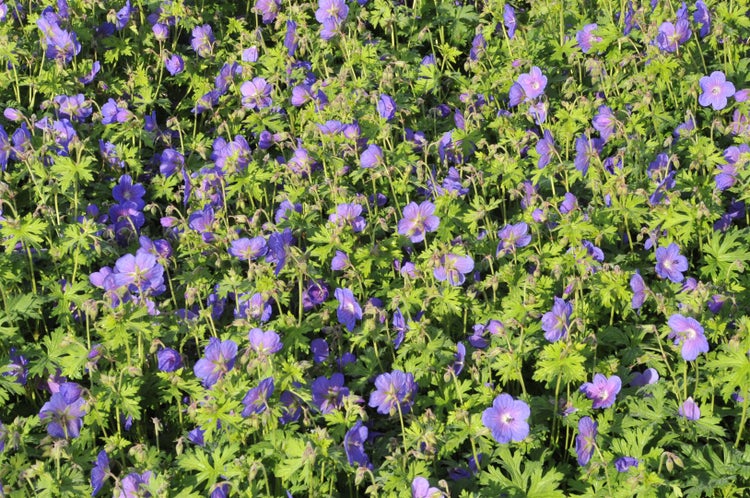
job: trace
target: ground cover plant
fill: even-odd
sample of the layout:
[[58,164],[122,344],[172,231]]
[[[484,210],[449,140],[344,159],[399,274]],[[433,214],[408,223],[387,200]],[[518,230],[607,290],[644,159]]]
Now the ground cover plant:
[[750,6],[746,0],[666,1],[340,0],[247,2],[0,0],[0,378],[0,496],[381,496],[385,497],[742,496],[750,492],[750,452],[747,448],[750,363],[748,188],[750,184]]

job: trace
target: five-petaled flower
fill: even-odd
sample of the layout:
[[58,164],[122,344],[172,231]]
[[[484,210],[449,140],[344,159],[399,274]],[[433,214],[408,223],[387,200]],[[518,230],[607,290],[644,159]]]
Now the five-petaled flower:
[[592,408],[596,409],[609,407],[613,405],[621,388],[621,379],[616,374],[608,378],[601,374],[595,374],[593,382],[589,383],[585,383],[580,387],[580,391],[585,394],[587,398],[593,400]]
[[555,342],[568,336],[570,325],[570,318],[572,314],[573,308],[572,304],[556,296],[555,296],[552,310],[546,313],[542,317],[542,328],[545,332],[544,337],[551,342]]
[[706,107],[710,106],[715,110],[723,110],[727,105],[727,99],[735,94],[735,86],[730,82],[726,81],[726,77],[724,73],[720,71],[713,71],[710,76],[705,76],[700,79],[700,85],[703,93],[699,96],[699,102],[701,106]]
[[414,401],[418,386],[414,380],[413,374],[404,372],[400,370],[395,370],[390,373],[384,373],[379,375],[375,381],[376,390],[371,393],[368,405],[373,408],[377,408],[377,412],[386,415],[392,415],[400,411],[401,414],[408,413]]
[[280,351],[283,345],[278,334],[274,330],[264,331],[259,328],[252,328],[248,334],[250,347],[255,353],[262,357],[265,357]]
[[463,284],[465,280],[465,275],[471,272],[474,268],[474,260],[469,256],[462,256],[451,253],[441,256],[439,265],[435,267],[433,273],[436,280],[441,281],[447,280],[453,286],[459,286]]
[[194,372],[197,378],[201,378],[204,386],[209,388],[215,384],[221,377],[232,369],[234,365],[237,353],[237,344],[231,340],[221,341],[213,336],[205,350],[205,358],[201,358],[194,366]]
[[704,329],[696,319],[677,314],[674,314],[669,318],[668,323],[671,331],[668,337],[674,340],[675,345],[682,344],[681,354],[684,360],[689,361],[695,360],[700,353],[707,353],[709,350],[708,342],[704,334]]
[[48,421],[47,431],[50,436],[58,438],[75,438],[79,436],[83,423],[83,417],[86,413],[85,408],[85,401],[82,397],[82,389],[78,384],[70,382],[65,382],[59,386],[59,390],[51,396],[50,400],[43,405],[39,414],[39,418],[44,421]]
[[521,88],[525,97],[524,101],[529,101],[538,97],[543,94],[547,83],[547,78],[537,66],[533,66],[529,73],[526,73],[519,75],[517,82]]
[[490,430],[494,439],[499,443],[506,444],[512,441],[519,442],[525,439],[529,433],[529,424],[526,422],[530,415],[530,406],[523,401],[514,399],[511,395],[504,393],[497,396],[493,402],[493,406],[485,410],[482,415],[482,424]]
[[680,250],[676,243],[672,243],[665,247],[661,246],[656,249],[656,263],[655,270],[657,275],[663,279],[667,278],[673,282],[679,283],[684,280],[684,275],[681,273],[688,270],[688,265],[687,258],[680,254]]
[[418,205],[414,202],[410,202],[403,210],[403,217],[398,223],[398,233],[410,238],[411,242],[415,243],[423,241],[427,232],[432,232],[436,231],[441,220],[433,214],[435,210],[435,205],[428,201],[424,201]]
[[343,374],[336,372],[329,378],[321,376],[314,380],[311,385],[312,399],[313,404],[319,409],[322,414],[328,414],[342,407],[344,397],[349,395],[349,389],[344,384],[344,378]]
[[520,223],[505,226],[498,232],[499,242],[497,247],[496,256],[499,257],[505,254],[515,253],[516,249],[518,248],[527,246],[531,240],[531,236],[528,232],[528,225],[524,222],[518,222]]

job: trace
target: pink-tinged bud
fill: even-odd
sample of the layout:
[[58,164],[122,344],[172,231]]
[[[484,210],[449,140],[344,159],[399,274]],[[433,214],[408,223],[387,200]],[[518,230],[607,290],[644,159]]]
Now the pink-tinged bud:
[[17,109],[8,107],[4,110],[3,114],[5,118],[11,121],[16,122],[23,120],[23,115]]
[[162,217],[160,221],[162,226],[162,227],[167,228],[171,227],[177,224],[178,220],[174,217]]

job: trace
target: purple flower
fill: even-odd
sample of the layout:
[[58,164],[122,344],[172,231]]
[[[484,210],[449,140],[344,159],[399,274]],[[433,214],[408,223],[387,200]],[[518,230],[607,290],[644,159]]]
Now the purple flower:
[[328,358],[329,354],[329,348],[328,344],[326,340],[321,338],[316,338],[311,341],[310,346],[311,351],[313,356],[313,362],[316,364],[324,362]]
[[9,352],[10,362],[7,366],[2,376],[6,376],[15,377],[14,382],[21,385],[27,385],[28,369],[27,367],[29,362],[27,358],[21,354],[17,353],[16,347],[11,347]]
[[626,472],[629,468],[633,467],[637,468],[639,464],[639,460],[633,457],[624,456],[615,460],[614,464],[617,471],[621,473]]
[[529,106],[528,113],[533,119],[536,124],[541,126],[546,120],[548,112],[548,106],[546,102],[539,102]]
[[433,214],[435,210],[435,205],[428,201],[424,201],[418,205],[414,202],[410,202],[403,210],[403,217],[398,223],[398,233],[407,237],[414,243],[424,241],[426,232],[432,232],[436,231],[441,220]]
[[54,98],[54,102],[58,105],[59,113],[61,118],[66,118],[78,122],[82,122],[92,114],[93,110],[90,102],[86,100],[84,94],[78,94],[73,96],[59,95]]
[[695,23],[701,26],[699,33],[699,37],[703,38],[709,34],[711,29],[711,21],[710,12],[708,8],[703,0],[698,0],[695,4],[696,10],[694,14],[694,19]]
[[667,278],[673,282],[678,283],[682,282],[684,279],[683,271],[687,271],[688,267],[687,258],[680,254],[680,250],[676,243],[670,243],[667,247],[661,246],[656,249],[656,263],[655,270],[657,275],[663,279]]
[[525,101],[529,101],[538,97],[543,94],[547,83],[547,79],[538,67],[533,66],[529,73],[519,75],[517,82],[521,87],[525,96]]
[[102,124],[125,123],[131,115],[130,111],[127,110],[127,107],[119,107],[119,104],[110,97],[107,102],[101,107],[102,119]]
[[47,421],[47,431],[50,436],[57,438],[75,438],[79,436],[83,423],[83,416],[87,413],[84,409],[85,401],[81,396],[82,390],[78,384],[70,382],[66,382],[59,386],[58,392],[53,394],[48,402],[44,404],[39,413],[40,420]]
[[164,62],[164,66],[171,75],[174,76],[180,73],[185,70],[185,62],[179,54],[171,54]]
[[530,410],[529,405],[522,401],[513,399],[509,394],[504,393],[499,395],[494,399],[492,407],[485,410],[482,415],[482,424],[490,430],[494,439],[501,444],[506,444],[512,441],[519,442],[525,439],[529,433],[529,425],[526,421],[530,415]]
[[153,472],[147,471],[142,474],[135,473],[131,473],[122,479],[121,486],[119,493],[118,498],[138,498],[144,496],[150,496],[150,493],[146,493],[140,488],[147,487]]
[[473,332],[468,338],[469,343],[474,347],[480,349],[486,348],[489,344],[489,342],[486,338],[487,332],[494,336],[505,332],[504,326],[499,320],[491,319],[485,324],[476,324],[472,327]]
[[169,26],[165,24],[161,23],[157,23],[152,26],[152,31],[157,41],[163,42],[167,40],[169,36]]
[[313,381],[311,385],[312,399],[313,404],[317,407],[323,415],[328,414],[342,407],[344,397],[349,395],[349,389],[344,386],[344,376],[340,373],[334,373],[330,379],[323,376],[319,377]]
[[402,343],[405,337],[406,332],[409,331],[409,327],[399,307],[393,313],[392,323],[393,327],[396,332],[396,336],[393,340],[394,348],[398,349]]
[[506,3],[504,6],[503,17],[503,22],[509,39],[513,39],[516,31],[517,22],[514,9],[511,5]]
[[265,357],[280,351],[283,345],[278,334],[274,330],[264,331],[259,328],[254,328],[250,330],[248,337],[249,337],[250,349],[260,356]]
[[109,459],[106,451],[103,450],[98,453],[94,466],[91,471],[91,476],[92,496],[96,496],[102,488],[109,472]]
[[590,460],[596,447],[596,440],[598,424],[589,417],[585,416],[580,419],[578,425],[578,434],[575,440],[575,444],[577,456],[577,460],[580,466],[585,466]]
[[603,140],[596,138],[589,138],[584,135],[580,135],[576,141],[576,155],[574,161],[575,167],[585,176],[587,172],[592,158],[599,157],[603,147]]
[[208,498],[228,498],[230,495],[230,485],[227,483],[218,483],[214,485],[213,490]]
[[345,0],[318,0],[318,8],[315,13],[316,20],[322,25],[321,36],[322,40],[328,40],[334,37],[337,33],[339,28],[348,15],[349,8],[346,4]]
[[689,40],[691,33],[688,19],[678,19],[676,25],[671,22],[663,22],[659,27],[656,39],[656,43],[660,50],[670,53],[676,52],[679,46]]
[[145,205],[145,201],[142,201],[146,191],[142,184],[138,183],[134,184],[132,178],[128,175],[122,175],[119,180],[118,184],[113,187],[112,191],[112,195],[115,201],[122,203],[129,201],[136,203],[137,209],[141,210]]
[[716,294],[711,297],[707,303],[707,306],[712,313],[716,314],[720,313],[720,312],[727,300],[727,297],[719,294]]
[[513,83],[509,90],[508,103],[510,107],[514,107],[518,105],[526,99],[526,96],[523,89],[519,83]]
[[364,449],[364,444],[368,437],[369,432],[367,427],[359,419],[352,428],[347,431],[344,438],[344,447],[349,465],[372,468],[369,458]]
[[578,31],[576,35],[576,39],[580,48],[583,53],[589,53],[592,48],[592,43],[597,43],[602,41],[601,37],[595,35],[594,33],[598,27],[597,24],[589,24],[584,26],[582,30]]
[[99,61],[94,61],[92,65],[91,71],[86,75],[78,79],[79,82],[85,85],[90,84],[94,79],[100,70],[101,69],[101,65]]
[[600,134],[601,139],[606,143],[611,135],[614,131],[616,119],[611,109],[607,105],[603,105],[598,108],[597,114],[593,117],[593,126]]
[[689,361],[695,360],[700,353],[707,353],[709,350],[708,342],[704,334],[704,330],[698,321],[692,318],[683,316],[679,314],[674,314],[669,318],[668,323],[671,331],[668,337],[674,340],[675,345],[682,344],[681,354],[684,360]]
[[435,187],[436,195],[442,195],[446,193],[454,193],[460,196],[466,195],[469,191],[469,188],[463,186],[459,172],[455,167],[451,166],[449,169],[448,173],[444,179],[441,187]]
[[685,418],[688,420],[694,421],[699,419],[701,414],[698,404],[694,401],[692,397],[689,397],[681,404],[678,410],[678,415]]
[[646,296],[645,292],[647,288],[643,279],[637,271],[633,275],[630,280],[630,287],[633,292],[633,296],[631,302],[632,308],[637,310],[642,306],[645,300]]
[[134,255],[128,253],[117,260],[113,274],[113,282],[117,288],[126,288],[131,292],[136,293],[157,295],[165,290],[163,274],[164,270],[163,266],[157,262],[157,257],[140,247]]
[[346,269],[350,263],[349,256],[344,252],[336,249],[336,253],[332,260],[331,265],[331,269],[334,271],[338,271]]
[[277,15],[280,10],[281,4],[280,0],[256,0],[255,5],[255,10],[262,14],[262,22],[265,24],[270,24],[276,19]]
[[212,231],[211,231],[215,220],[213,207],[207,203],[201,211],[197,211],[189,215],[188,220],[188,226],[201,234],[203,241],[207,243],[213,241],[214,237]]
[[328,288],[322,280],[310,282],[303,294],[303,310],[308,311],[328,300],[329,292]]
[[727,105],[727,99],[735,94],[735,86],[730,82],[726,81],[726,77],[724,73],[720,71],[713,71],[710,76],[705,76],[700,79],[700,85],[703,92],[698,99],[701,106],[706,107],[711,106],[716,111],[724,109]]
[[462,256],[451,253],[441,256],[439,265],[433,269],[433,274],[437,281],[443,281],[447,280],[453,286],[459,286],[463,284],[465,280],[465,275],[471,272],[474,268],[474,260],[469,256]]
[[255,77],[250,81],[246,81],[240,86],[240,90],[242,97],[241,101],[244,108],[256,110],[268,107],[272,105],[272,100],[271,96],[272,88],[263,77]]
[[678,139],[682,137],[690,135],[695,128],[695,123],[692,117],[690,117],[684,122],[678,125],[673,132],[673,136]]
[[234,81],[235,77],[241,76],[243,71],[241,65],[236,62],[226,63],[221,67],[218,75],[215,78],[215,89],[224,94],[229,88],[230,84]]
[[542,317],[542,328],[545,332],[544,337],[551,342],[555,342],[568,336],[570,325],[570,319],[573,309],[572,304],[567,302],[561,298],[555,296],[552,310],[546,313]]
[[291,20],[286,20],[286,26],[287,30],[286,31],[284,41],[284,45],[288,52],[287,52],[289,57],[293,57],[297,49],[299,41],[299,38],[297,34],[297,23]]
[[371,168],[383,163],[383,153],[382,148],[375,144],[369,144],[367,148],[363,151],[360,157],[360,164],[362,168]]
[[356,321],[362,319],[363,314],[360,306],[356,299],[355,299],[351,290],[343,288],[337,288],[334,293],[335,298],[340,302],[337,311],[337,317],[340,323],[346,327],[349,331],[353,331],[356,325]]
[[358,233],[364,230],[366,226],[366,222],[365,218],[361,216],[362,210],[362,206],[354,203],[346,204],[339,204],[336,209],[336,212],[329,216],[329,221],[341,227],[345,225],[350,225],[354,233]]
[[59,27],[55,14],[52,14],[51,7],[49,12],[52,16],[43,14],[37,21],[38,26],[42,32],[43,36],[42,41],[46,46],[46,58],[53,59],[59,61],[65,64],[69,63],[81,50],[81,45],[77,39],[76,33],[67,31]]
[[174,149],[168,148],[163,151],[159,157],[160,165],[160,173],[165,176],[168,177],[180,170],[184,167],[185,159],[181,153]]
[[515,254],[517,248],[524,247],[528,245],[531,241],[531,236],[528,232],[528,225],[524,222],[520,222],[512,225],[507,225],[498,232],[499,242],[496,252],[496,256],[500,257],[506,254]]
[[376,390],[371,393],[368,405],[373,408],[377,408],[377,412],[386,415],[392,415],[398,412],[400,408],[401,413],[408,413],[414,401],[418,387],[414,379],[413,374],[404,372],[400,370],[395,370],[390,373],[384,373],[379,375],[375,381]]
[[392,97],[386,94],[381,94],[376,107],[378,112],[381,117],[387,121],[389,121],[395,117],[395,113],[397,109],[396,104]]
[[425,477],[418,476],[413,479],[411,486],[412,494],[412,498],[441,498],[445,496],[439,488],[431,487],[429,482]]
[[238,348],[236,343],[231,340],[220,341],[218,338],[211,337],[208,345],[205,350],[205,358],[201,358],[194,366],[194,374],[201,379],[204,386],[208,388],[212,386],[225,374],[233,368],[236,358]]
[[263,293],[255,293],[248,299],[248,293],[242,293],[237,300],[237,308],[235,311],[235,318],[247,318],[263,322],[267,322],[270,318],[272,313],[271,300],[264,298]]
[[457,342],[457,351],[454,355],[454,362],[449,368],[452,373],[457,377],[462,371],[465,363],[466,349],[462,342]]
[[658,372],[653,368],[648,368],[642,373],[637,374],[630,382],[631,387],[641,387],[647,385],[653,384],[657,382],[659,378]]
[[587,398],[593,400],[593,409],[607,408],[613,405],[621,388],[621,379],[616,374],[608,378],[601,374],[595,374],[594,378],[592,383],[584,383],[579,390],[586,395]]
[[475,61],[479,60],[480,56],[485,52],[487,46],[487,42],[482,33],[478,33],[473,39],[471,49],[470,47],[469,57],[471,61]]
[[274,273],[277,277],[285,265],[287,254],[287,249],[294,241],[293,233],[290,228],[285,228],[283,232],[276,232],[271,234],[268,239],[268,251],[265,258],[267,262],[276,263],[276,267]]
[[182,359],[179,352],[171,348],[162,348],[157,353],[158,369],[163,372],[173,372],[182,367]]
[[199,57],[205,58],[209,56],[213,53],[213,45],[215,41],[211,26],[207,24],[200,26],[196,26],[192,31],[192,36],[191,45],[193,49]]
[[[286,424],[299,420],[302,414],[302,405],[303,401],[295,394],[290,391],[286,390],[281,393],[279,398],[282,405],[282,414],[279,418],[279,423]],[[298,386],[294,383],[296,388]]]
[[537,165],[539,169],[542,169],[548,165],[552,155],[555,150],[555,142],[550,130],[544,130],[543,138],[538,141],[535,150],[540,155]]
[[289,219],[290,214],[295,212],[300,213],[302,212],[302,205],[298,203],[293,204],[293,203],[286,199],[280,203],[280,204],[274,216],[274,221],[277,225],[281,223],[285,220]]
[[260,236],[257,236],[251,239],[245,238],[238,239],[232,242],[228,250],[229,254],[236,257],[242,261],[253,260],[265,255],[267,251],[266,241],[264,237]]
[[248,417],[253,414],[259,414],[265,411],[268,406],[267,401],[274,392],[274,379],[271,376],[260,381],[257,387],[250,389],[243,399],[242,402],[245,407],[241,413],[242,417]]
[[[23,115],[20,111],[16,109],[11,107],[6,107],[3,112],[3,116],[10,121],[18,122],[24,119]],[[84,97],[81,93],[81,97]]]

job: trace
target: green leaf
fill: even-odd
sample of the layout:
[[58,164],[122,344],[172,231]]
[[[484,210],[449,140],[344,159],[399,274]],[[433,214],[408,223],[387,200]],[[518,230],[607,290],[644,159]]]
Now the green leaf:
[[536,370],[533,375],[533,379],[541,382],[545,382],[549,388],[559,377],[564,384],[579,383],[586,380],[585,358],[579,353],[586,347],[581,344],[569,344],[564,341],[560,341],[546,345],[540,355],[536,365]]

